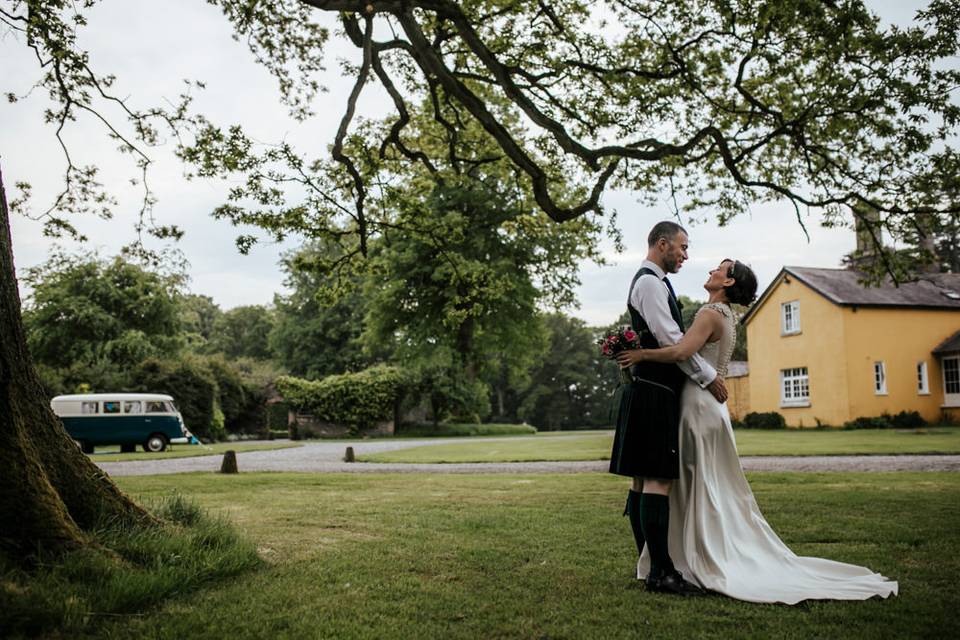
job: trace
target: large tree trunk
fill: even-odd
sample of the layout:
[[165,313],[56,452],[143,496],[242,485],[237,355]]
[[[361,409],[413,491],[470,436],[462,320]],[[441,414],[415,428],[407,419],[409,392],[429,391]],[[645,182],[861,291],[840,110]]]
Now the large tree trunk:
[[138,523],[154,522],[153,517],[123,494],[107,475],[81,453],[51,409],[32,364],[26,345],[22,324],[20,302],[13,260],[8,208],[0,172],[0,553],[17,562],[28,561],[40,552],[57,554],[88,544],[87,531],[101,522]]

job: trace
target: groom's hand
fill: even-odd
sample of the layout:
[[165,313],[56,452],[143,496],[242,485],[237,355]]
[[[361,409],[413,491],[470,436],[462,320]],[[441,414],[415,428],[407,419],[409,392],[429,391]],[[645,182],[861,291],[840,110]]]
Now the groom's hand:
[[718,375],[706,388],[716,398],[719,403],[724,403],[729,396],[722,377]]
[[634,350],[625,350],[616,355],[616,360],[621,368],[626,368],[638,363],[641,362],[643,349],[636,349]]

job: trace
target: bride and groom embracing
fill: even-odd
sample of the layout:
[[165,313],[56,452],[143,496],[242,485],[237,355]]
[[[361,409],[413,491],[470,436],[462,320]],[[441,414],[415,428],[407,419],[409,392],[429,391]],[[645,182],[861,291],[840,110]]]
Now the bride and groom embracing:
[[616,359],[622,368],[630,367],[631,381],[615,408],[616,429],[609,471],[634,478],[625,507],[638,549],[637,579],[645,578],[647,589],[686,596],[712,591],[745,601],[794,604],[807,599],[857,600],[897,594],[898,584],[863,567],[817,558],[796,556],[779,538],[762,515],[742,470],[726,404],[727,393],[723,381],[735,342],[736,320],[730,304],[749,305],[755,297],[758,281],[750,268],[737,260],[723,260],[703,285],[710,297],[685,333],[679,304],[666,273],[676,273],[687,258],[688,234],[679,224],[667,221],[656,224],[648,236],[648,255],[631,283],[628,304],[632,327],[640,336],[641,348],[621,352]]

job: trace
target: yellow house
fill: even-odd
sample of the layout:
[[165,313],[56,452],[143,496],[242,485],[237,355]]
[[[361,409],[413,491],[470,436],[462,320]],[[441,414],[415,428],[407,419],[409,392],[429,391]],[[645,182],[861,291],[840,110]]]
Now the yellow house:
[[[854,418],[916,410],[929,422],[960,419],[960,274],[926,274],[917,282],[868,288],[859,283],[860,273],[846,269],[784,267],[744,317],[749,355],[749,374],[737,382],[742,388],[745,377],[748,394],[741,391],[736,399],[741,406],[746,395],[751,412],[781,412],[789,426],[812,427],[820,424],[838,426]],[[737,413],[747,413],[742,406]]]

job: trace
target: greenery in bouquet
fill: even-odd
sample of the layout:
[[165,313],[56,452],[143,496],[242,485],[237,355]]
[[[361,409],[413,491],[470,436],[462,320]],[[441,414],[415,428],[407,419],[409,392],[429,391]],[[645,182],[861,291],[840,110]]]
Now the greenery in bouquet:
[[607,358],[612,359],[622,351],[639,348],[640,344],[640,335],[629,326],[621,326],[614,332],[596,341],[600,347],[601,355]]

